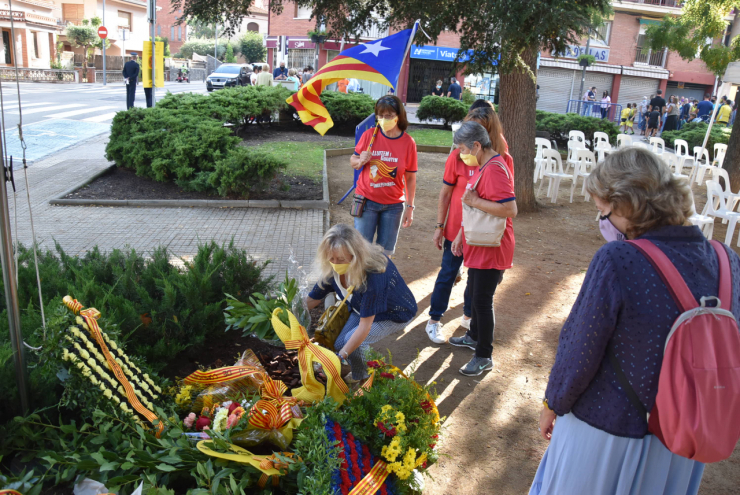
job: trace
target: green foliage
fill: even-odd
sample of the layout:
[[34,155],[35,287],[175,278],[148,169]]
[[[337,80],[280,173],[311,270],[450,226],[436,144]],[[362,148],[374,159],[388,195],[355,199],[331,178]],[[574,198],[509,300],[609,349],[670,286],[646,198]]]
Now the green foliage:
[[[298,282],[294,279],[290,279],[287,274],[285,280],[281,283],[273,296],[269,297],[262,293],[256,292],[249,297],[249,305],[226,293],[228,305],[224,311],[225,321],[227,325],[226,330],[235,329],[242,329],[244,336],[252,334],[263,340],[277,340],[277,336],[272,327],[271,321],[274,310],[280,308],[284,310],[280,315],[281,320],[288,326],[287,310],[293,312],[293,303],[299,292]],[[301,321],[304,315],[294,314]]]
[[[691,154],[695,146],[701,146],[705,137],[708,125],[704,123],[687,123],[679,131],[666,131],[660,136],[664,139],[667,146],[674,147],[674,143],[676,139],[684,139],[688,144],[688,149]],[[728,128],[715,124],[712,128],[706,147],[709,151],[711,156],[715,144],[728,144],[732,128]]]
[[575,113],[561,114],[537,110],[536,115],[536,129],[539,131],[546,131],[550,133],[550,138],[563,145],[569,140],[568,133],[572,130],[579,130],[584,132],[587,140],[593,139],[593,132],[604,132],[609,136],[610,142],[615,142],[619,129],[615,123],[607,120],[594,117],[587,117],[579,115]]
[[462,101],[465,105],[469,107],[471,105],[472,105],[475,100],[475,95],[471,92],[469,88],[465,87],[467,88],[463,88],[462,95]]
[[463,120],[467,114],[469,106],[462,101],[457,100],[450,98],[429,95],[422,98],[416,113],[417,118],[422,121],[429,121],[433,119],[438,119],[443,120],[444,128],[449,128],[449,123],[459,122]]
[[101,23],[99,18],[96,17],[90,20],[84,19],[80,26],[70,24],[65,29],[65,34],[68,40],[73,46],[84,48],[85,57],[83,60],[83,69],[87,70],[87,58],[91,55],[90,51],[98,44],[102,41],[97,33],[97,28]]
[[194,38],[187,41],[180,47],[180,53],[183,58],[191,59],[194,52],[202,56],[214,55],[215,51],[217,48],[217,58],[222,61],[224,60],[227,50],[227,46],[231,46],[233,53],[237,54],[240,53],[240,44],[226,40],[218,39],[218,46],[216,49],[216,40],[214,39],[200,39]]
[[164,37],[156,36],[155,41],[163,42],[164,44],[164,56],[166,57],[170,57],[171,55],[168,37]]
[[248,31],[239,40],[240,50],[242,54],[249,63],[259,62],[265,60],[267,54],[267,50],[263,42],[263,37],[260,33]]
[[242,147],[238,147],[224,158],[216,162],[215,168],[208,178],[208,184],[214,188],[220,196],[243,195],[245,191],[262,187],[274,177],[277,170],[285,169],[287,162],[276,155],[255,151]]
[[360,93],[344,93],[336,91],[323,91],[320,97],[322,102],[329,112],[332,119],[337,130],[346,129],[354,129],[357,125],[374,112],[375,101],[368,95]]
[[588,61],[588,66],[590,66],[594,64],[596,60],[594,55],[588,54],[587,54],[583,53],[585,54],[581,54],[577,57],[577,61],[579,64],[584,60]]
[[228,43],[227,47],[224,60],[227,63],[235,63],[237,59],[234,55],[233,45]]

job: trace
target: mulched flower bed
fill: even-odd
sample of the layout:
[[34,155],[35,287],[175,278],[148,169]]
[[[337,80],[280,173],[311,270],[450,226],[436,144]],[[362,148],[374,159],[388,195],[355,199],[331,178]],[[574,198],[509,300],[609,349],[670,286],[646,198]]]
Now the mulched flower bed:
[[149,200],[265,200],[269,199],[288,200],[321,200],[323,196],[323,183],[307,177],[296,177],[279,174],[269,184],[265,190],[251,192],[248,197],[233,195],[222,197],[211,195],[206,193],[182,190],[174,183],[158,182],[148,178],[137,176],[133,170],[116,167],[90,184],[68,195],[63,199]]

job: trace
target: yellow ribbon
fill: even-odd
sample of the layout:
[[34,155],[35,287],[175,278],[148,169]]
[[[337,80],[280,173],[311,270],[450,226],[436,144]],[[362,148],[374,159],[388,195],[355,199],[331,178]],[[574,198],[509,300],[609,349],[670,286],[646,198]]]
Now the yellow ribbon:
[[207,371],[198,370],[193,373],[184,379],[183,384],[211,385],[234,380],[248,376],[259,374],[263,374],[263,370],[252,366],[230,366]]
[[[199,451],[209,456],[244,464],[248,464],[259,470],[262,474],[258,482],[260,488],[264,488],[267,481],[271,478],[273,486],[279,485],[279,476],[284,474],[283,470],[287,468],[287,464],[280,461],[275,455],[263,456],[253,454],[245,449],[232,444],[229,449],[235,453],[223,453],[215,451],[206,445],[208,441],[202,440],[196,445]],[[281,455],[288,457],[293,457],[294,453],[282,452]]]
[[[283,310],[277,307],[273,312],[272,319],[273,328],[288,350],[297,349],[302,386],[292,390],[292,394],[295,398],[309,402],[316,402],[322,400],[327,395],[331,396],[338,404],[342,404],[349,391],[340,374],[341,364],[338,356],[330,351],[310,342],[305,329],[300,325],[295,317],[291,312],[287,312],[290,324],[289,328],[280,320],[279,315]],[[315,378],[313,368],[313,361],[321,364],[327,376],[327,384],[326,388]]]

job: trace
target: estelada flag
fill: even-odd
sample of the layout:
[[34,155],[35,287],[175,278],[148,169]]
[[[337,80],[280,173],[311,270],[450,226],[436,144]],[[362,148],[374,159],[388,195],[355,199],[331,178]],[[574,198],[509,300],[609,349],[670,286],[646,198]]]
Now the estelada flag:
[[326,86],[346,78],[354,78],[377,82],[395,89],[397,87],[400,70],[407,52],[415,35],[418,25],[418,21],[414,27],[384,38],[355,46],[343,51],[319,70],[299,91],[287,99],[287,103],[295,108],[303,123],[311,126],[323,136],[333,125],[333,121],[320,99],[320,95]]

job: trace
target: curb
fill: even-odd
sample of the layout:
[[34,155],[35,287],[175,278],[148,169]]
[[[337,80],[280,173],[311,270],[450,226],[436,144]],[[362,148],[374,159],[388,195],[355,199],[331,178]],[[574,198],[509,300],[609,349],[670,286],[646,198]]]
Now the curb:
[[74,187],[49,200],[49,205],[64,206],[97,206],[120,207],[168,207],[172,208],[193,207],[232,208],[274,208],[297,209],[318,209],[328,211],[329,207],[329,190],[326,161],[327,157],[332,156],[350,155],[355,151],[352,147],[342,149],[330,149],[324,150],[324,157],[322,171],[322,200],[316,200],[135,200],[65,199],[65,197],[88,185],[113,169],[117,165],[112,165],[95,174]]

